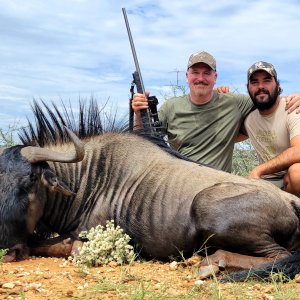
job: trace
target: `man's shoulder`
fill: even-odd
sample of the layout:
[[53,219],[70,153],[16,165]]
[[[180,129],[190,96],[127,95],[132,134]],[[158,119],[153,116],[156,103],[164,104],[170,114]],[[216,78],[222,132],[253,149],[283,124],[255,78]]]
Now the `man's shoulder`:
[[285,115],[287,119],[294,118],[299,118],[299,116],[297,112],[297,110],[291,111],[293,112],[288,113],[288,110],[286,110],[286,105],[287,97],[285,96],[280,96],[279,99],[279,103],[278,107],[276,111],[277,111],[277,117],[283,117],[281,116]]
[[253,103],[248,95],[244,94],[236,93],[224,93],[226,94],[221,93],[217,93],[217,97],[219,97],[219,103],[222,103],[223,105],[235,107],[244,114],[248,115],[248,114],[253,108]]
[[217,93],[218,97],[224,99],[226,101],[233,101],[242,100],[242,101],[250,99],[249,98],[249,96],[244,94],[238,93],[228,92],[230,93]]
[[248,121],[249,123],[249,120],[260,118],[262,116],[258,113],[260,112],[256,109],[254,109],[254,110],[250,112],[247,116],[245,120],[246,122]]

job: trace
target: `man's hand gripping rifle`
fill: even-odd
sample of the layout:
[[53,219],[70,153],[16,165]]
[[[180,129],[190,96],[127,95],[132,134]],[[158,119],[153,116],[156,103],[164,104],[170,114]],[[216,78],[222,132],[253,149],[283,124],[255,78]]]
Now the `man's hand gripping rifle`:
[[[134,86],[136,86],[137,92],[145,95],[145,90],[140,69],[135,49],[127,16],[125,8],[122,8],[123,13],[126,26],[130,43],[135,65],[136,70],[133,74],[133,79],[130,90],[131,94],[129,113],[129,129],[133,131],[133,110],[131,104],[133,99],[134,91]],[[147,97],[149,109],[144,109],[140,111],[141,113],[142,123],[145,131],[153,134],[157,134],[163,136],[161,123],[158,118],[157,107],[158,101],[155,96],[151,96]]]

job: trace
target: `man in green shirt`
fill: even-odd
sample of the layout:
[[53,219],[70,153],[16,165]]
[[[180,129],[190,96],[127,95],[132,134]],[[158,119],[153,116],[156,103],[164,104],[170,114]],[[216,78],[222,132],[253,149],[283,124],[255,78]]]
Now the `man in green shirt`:
[[[165,102],[158,111],[158,116],[163,125],[166,130],[171,147],[187,157],[200,163],[206,164],[218,169],[231,172],[234,144],[239,133],[239,129],[245,118],[249,114],[253,108],[253,104],[249,96],[235,93],[220,93],[214,90],[214,86],[217,80],[216,61],[212,55],[204,51],[200,51],[191,55],[188,61],[186,79],[190,89],[190,94],[179,97],[175,97]],[[132,107],[135,113],[135,123],[137,128],[141,126],[141,119],[140,110],[148,107],[147,98],[142,94],[135,94],[132,103]]]

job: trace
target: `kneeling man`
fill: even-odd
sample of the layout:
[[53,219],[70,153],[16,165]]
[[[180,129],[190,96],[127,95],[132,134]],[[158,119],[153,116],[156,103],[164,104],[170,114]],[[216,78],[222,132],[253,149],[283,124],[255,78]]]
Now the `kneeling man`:
[[[254,104],[257,109],[249,114],[244,123],[246,132],[250,139],[259,157],[261,164],[257,166],[249,173],[249,177],[254,178],[262,178],[270,181],[286,191],[296,195],[300,197],[300,115],[295,112],[288,113],[285,108],[286,104],[285,97],[280,96],[282,90],[278,81],[276,71],[273,65],[267,62],[259,61],[251,66],[248,71],[248,79],[247,86],[249,94]],[[300,94],[295,94],[291,97],[298,98]]]

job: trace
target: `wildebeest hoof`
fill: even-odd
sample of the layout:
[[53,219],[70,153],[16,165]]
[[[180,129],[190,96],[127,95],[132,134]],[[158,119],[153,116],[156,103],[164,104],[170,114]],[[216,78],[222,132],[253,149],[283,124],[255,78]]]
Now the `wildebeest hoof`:
[[29,256],[29,251],[28,247],[22,244],[17,244],[9,250],[5,255],[2,260],[2,262],[6,263],[8,262],[19,261],[25,259],[27,259]]
[[219,273],[220,271],[219,267],[215,265],[210,265],[206,266],[200,267],[198,273],[199,279],[205,279],[215,275]]
[[3,257],[2,262],[4,262],[4,263],[16,261],[16,258],[15,251],[11,252],[10,252]]
[[75,256],[79,254],[80,250],[80,249],[82,246],[83,242],[78,240],[75,240],[73,243],[71,253],[72,256]]
[[219,270],[224,271],[226,267],[226,263],[224,259],[220,259],[218,263]]

